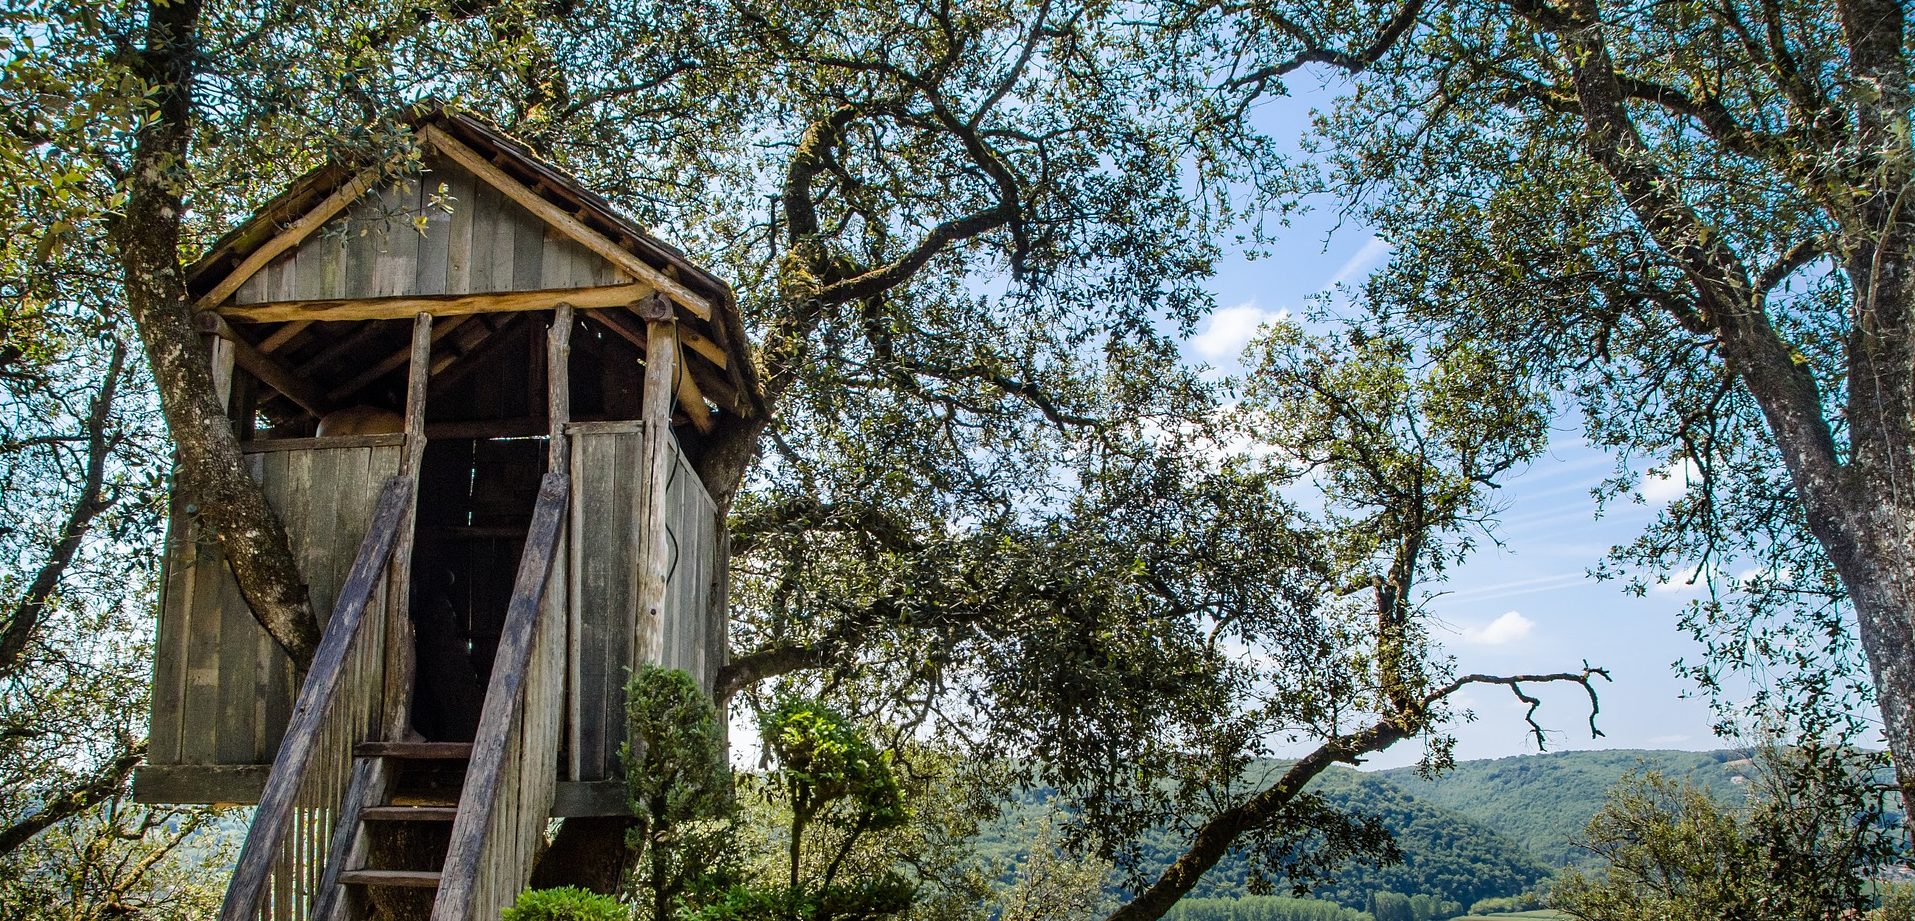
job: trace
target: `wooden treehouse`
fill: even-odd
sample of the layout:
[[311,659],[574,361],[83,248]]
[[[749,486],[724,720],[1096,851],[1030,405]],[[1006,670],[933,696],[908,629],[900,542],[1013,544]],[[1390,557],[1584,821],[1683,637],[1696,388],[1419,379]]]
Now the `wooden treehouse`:
[[630,665],[649,661],[689,670],[709,687],[725,654],[725,541],[713,500],[692,466],[720,415],[750,413],[755,385],[730,290],[488,124],[436,109],[415,119],[426,167],[409,181],[326,166],[306,176],[214,247],[189,276],[221,391],[253,472],[284,523],[324,628],[316,660],[303,677],[254,619],[212,537],[200,531],[192,495],[175,494],[167,541],[148,762],[135,781],[139,799],[157,803],[258,803],[223,910],[222,919],[496,918],[524,886],[550,818],[618,814],[627,810],[618,751],[624,735],[623,688]]

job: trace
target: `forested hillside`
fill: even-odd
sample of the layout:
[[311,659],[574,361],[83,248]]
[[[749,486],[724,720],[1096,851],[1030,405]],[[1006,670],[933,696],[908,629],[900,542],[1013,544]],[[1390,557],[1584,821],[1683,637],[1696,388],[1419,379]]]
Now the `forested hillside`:
[[1379,772],[1381,776],[1422,800],[1492,828],[1521,846],[1535,859],[1553,867],[1588,863],[1591,857],[1573,843],[1603,803],[1605,792],[1628,772],[1657,771],[1669,777],[1691,779],[1730,804],[1740,802],[1744,796],[1739,780],[1748,769],[1745,752],[1729,751],[1612,750],[1563,752],[1464,762],[1432,781],[1407,768]]
[[[1395,892],[1406,896],[1427,895],[1467,905],[1483,898],[1515,894],[1547,876],[1550,869],[1527,854],[1520,844],[1473,820],[1418,798],[1380,775],[1339,768],[1326,771],[1310,789],[1323,795],[1334,808],[1359,816],[1375,816],[1393,833],[1404,860],[1384,868],[1360,861],[1345,865],[1309,893],[1313,897],[1363,911],[1374,893]],[[995,827],[983,836],[983,851],[1008,866],[1022,861],[1024,843],[1015,829],[1029,828],[1049,797],[1041,792],[1024,794]],[[1251,895],[1252,866],[1242,852],[1234,852],[1203,877],[1190,896],[1197,899],[1232,899]],[[1143,841],[1143,870],[1152,877],[1180,852],[1181,844],[1159,833]],[[1273,892],[1287,895],[1288,880],[1273,880]]]

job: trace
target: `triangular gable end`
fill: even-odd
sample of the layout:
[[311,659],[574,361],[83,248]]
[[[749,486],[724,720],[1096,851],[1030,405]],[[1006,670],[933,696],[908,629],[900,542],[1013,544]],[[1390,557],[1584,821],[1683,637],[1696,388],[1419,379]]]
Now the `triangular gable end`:
[[359,199],[245,280],[233,294],[233,304],[409,296],[430,296],[578,288],[631,283],[632,277],[455,164],[441,157],[431,157],[423,174],[364,191]]

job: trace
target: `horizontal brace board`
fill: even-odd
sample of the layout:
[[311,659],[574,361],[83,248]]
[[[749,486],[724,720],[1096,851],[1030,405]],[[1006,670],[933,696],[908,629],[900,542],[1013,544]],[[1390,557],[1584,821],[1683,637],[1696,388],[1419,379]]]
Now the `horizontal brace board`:
[[442,316],[533,311],[551,309],[565,302],[578,309],[597,309],[626,306],[656,292],[650,284],[639,282],[629,284],[478,294],[267,302],[243,305],[229,305],[218,308],[218,314],[233,322],[264,322],[410,319],[421,313]]

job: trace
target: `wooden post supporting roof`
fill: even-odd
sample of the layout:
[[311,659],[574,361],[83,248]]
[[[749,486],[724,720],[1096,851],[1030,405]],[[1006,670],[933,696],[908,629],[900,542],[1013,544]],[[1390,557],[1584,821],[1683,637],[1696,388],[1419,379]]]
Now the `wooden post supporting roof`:
[[659,297],[641,304],[640,315],[646,321],[647,337],[646,362],[641,417],[645,424],[644,449],[648,472],[644,488],[645,499],[641,521],[644,555],[641,561],[637,632],[649,639],[642,644],[635,643],[633,663],[659,649],[669,564],[666,534],[666,491],[673,464],[670,420],[677,360],[676,324],[670,304]]

